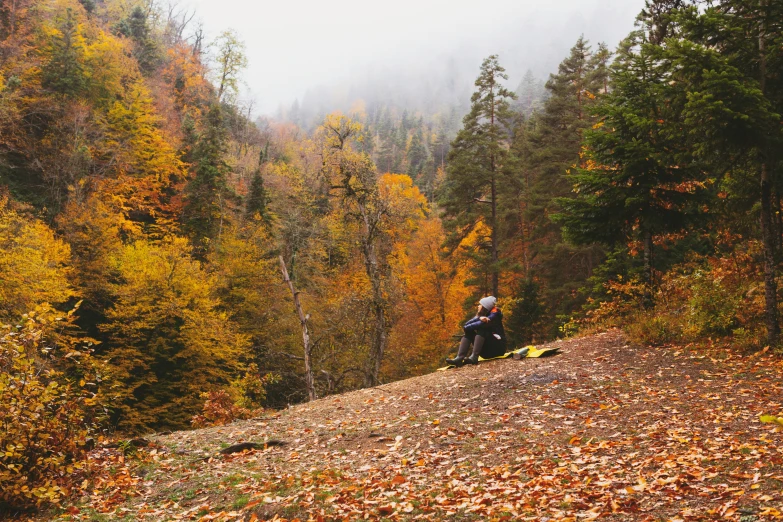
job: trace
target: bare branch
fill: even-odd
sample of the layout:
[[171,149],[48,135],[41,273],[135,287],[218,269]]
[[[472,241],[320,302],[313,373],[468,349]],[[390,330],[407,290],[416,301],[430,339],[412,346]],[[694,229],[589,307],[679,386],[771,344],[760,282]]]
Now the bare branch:
[[304,357],[299,356],[283,352],[279,352],[273,351],[268,353],[282,356],[295,360],[304,360]]

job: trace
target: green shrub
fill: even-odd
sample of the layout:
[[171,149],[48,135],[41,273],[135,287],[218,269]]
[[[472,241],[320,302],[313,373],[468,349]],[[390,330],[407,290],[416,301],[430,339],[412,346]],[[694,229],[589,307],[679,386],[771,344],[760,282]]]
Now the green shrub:
[[680,341],[682,338],[682,330],[680,322],[676,316],[667,314],[661,315],[657,312],[651,311],[652,312],[640,313],[628,321],[626,330],[629,340],[636,343],[653,346],[659,346]]
[[743,303],[744,288],[740,287],[727,285],[717,271],[706,272],[701,270],[697,270],[689,277],[691,296],[687,303],[688,325],[689,333],[695,337],[716,336],[728,336],[738,324],[738,314]]
[[762,328],[743,327],[733,330],[732,346],[739,351],[754,351],[763,347],[766,342],[766,331]]
[[752,253],[755,243],[751,242],[747,246],[722,257],[693,255],[687,262],[676,266],[662,276],[656,290],[654,308],[641,312],[639,304],[636,313],[623,313],[622,303],[634,305],[634,300],[620,300],[617,291],[610,302],[601,304],[595,315],[618,320],[633,340],[644,344],[657,345],[679,342],[702,342],[708,339],[731,338],[737,349],[750,350],[763,346],[763,328],[764,296],[761,275]]

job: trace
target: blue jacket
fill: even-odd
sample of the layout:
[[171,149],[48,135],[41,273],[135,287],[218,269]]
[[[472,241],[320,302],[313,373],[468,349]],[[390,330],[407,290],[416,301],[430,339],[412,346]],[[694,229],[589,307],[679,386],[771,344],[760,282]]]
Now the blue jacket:
[[489,321],[485,324],[479,317],[475,317],[469,320],[463,327],[463,328],[466,333],[483,329],[487,329],[496,330],[498,325],[502,329],[502,311],[495,306],[487,317]]
[[463,327],[466,336],[471,337],[475,335],[480,335],[485,338],[485,343],[481,355],[485,358],[497,357],[504,354],[506,350],[506,340],[502,320],[503,317],[500,309],[495,306],[487,317],[489,322],[481,322],[480,318],[476,317],[468,321]]

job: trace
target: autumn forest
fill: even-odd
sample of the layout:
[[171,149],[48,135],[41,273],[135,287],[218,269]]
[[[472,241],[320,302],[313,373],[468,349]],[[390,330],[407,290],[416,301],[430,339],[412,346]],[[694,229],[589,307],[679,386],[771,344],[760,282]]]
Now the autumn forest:
[[81,455],[102,438],[217,425],[318,398],[430,373],[454,350],[463,324],[483,296],[496,295],[503,310],[511,348],[620,327],[633,342],[656,347],[676,342],[702,346],[721,344],[746,353],[780,346],[780,271],[783,260],[783,4],[778,0],[648,0],[632,31],[616,48],[572,34],[573,48],[548,79],[529,73],[517,84],[510,83],[501,55],[489,55],[476,70],[472,98],[422,111],[357,98],[349,110],[305,111],[297,103],[274,117],[258,116],[240,93],[248,56],[241,35],[230,30],[208,39],[185,11],[151,0],[4,0],[0,9],[0,388],[0,506],[42,506],[69,493],[65,469],[79,469]]

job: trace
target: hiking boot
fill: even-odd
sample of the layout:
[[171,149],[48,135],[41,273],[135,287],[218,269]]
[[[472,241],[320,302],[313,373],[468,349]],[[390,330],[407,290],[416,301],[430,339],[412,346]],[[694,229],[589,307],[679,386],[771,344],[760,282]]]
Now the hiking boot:
[[472,355],[464,360],[464,364],[477,365],[479,364],[478,357],[479,356],[474,356]]
[[465,358],[463,357],[458,356],[453,359],[446,358],[446,363],[449,365],[453,365],[457,367],[459,367],[463,366],[465,362]]

